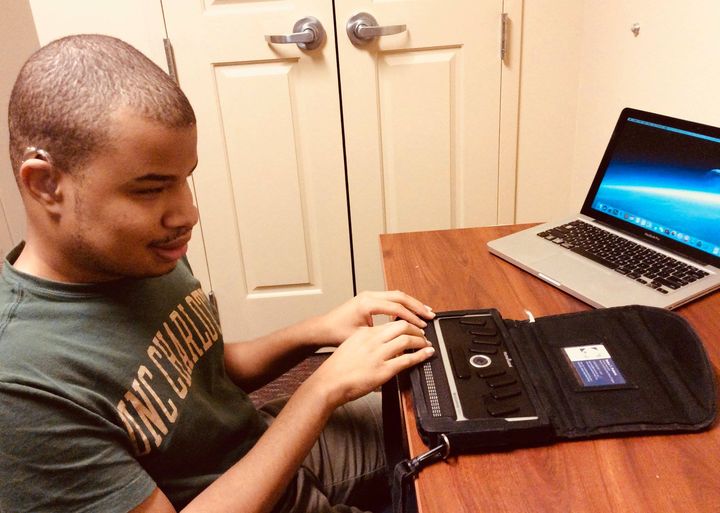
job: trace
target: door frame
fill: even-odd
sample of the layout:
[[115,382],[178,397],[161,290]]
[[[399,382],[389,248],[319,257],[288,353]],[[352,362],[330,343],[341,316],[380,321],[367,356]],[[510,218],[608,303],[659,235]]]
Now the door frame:
[[520,83],[522,59],[523,5],[524,0],[503,0],[503,12],[508,15],[505,19],[506,40],[504,57],[501,63],[502,68],[500,99],[499,140],[498,185],[498,224],[514,224],[516,220],[516,204],[517,166],[519,123],[520,103]]

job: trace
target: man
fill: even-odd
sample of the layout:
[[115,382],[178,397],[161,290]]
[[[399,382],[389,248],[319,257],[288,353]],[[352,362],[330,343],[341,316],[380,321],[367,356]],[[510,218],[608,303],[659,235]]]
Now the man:
[[[433,353],[421,330],[433,312],[417,300],[399,292],[365,293],[326,314],[250,342],[224,345],[216,318],[184,258],[192,228],[198,219],[187,181],[197,164],[195,117],[186,97],[168,76],[135,49],[112,37],[85,35],[60,39],[36,51],[20,72],[9,105],[10,156],[27,214],[27,237],[5,260],[0,287],[0,511],[123,511],[152,512],[358,511],[348,504],[376,497],[384,471],[376,402],[369,393],[395,374],[428,358]],[[337,344],[338,348],[281,408],[255,411],[245,393],[268,381],[320,345]],[[402,320],[372,328],[373,314],[387,314]]]

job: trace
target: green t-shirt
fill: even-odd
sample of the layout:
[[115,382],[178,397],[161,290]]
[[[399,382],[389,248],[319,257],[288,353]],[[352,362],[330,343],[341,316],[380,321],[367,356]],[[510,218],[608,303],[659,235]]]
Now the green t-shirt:
[[179,510],[246,453],[261,435],[266,425],[246,395],[227,377],[223,361],[223,342],[219,324],[199,284],[183,261],[170,273],[158,278],[125,280],[97,285],[71,285],[47,281],[20,273],[10,265],[20,252],[17,247],[6,260],[0,280],[0,511],[105,512],[126,511],[141,503],[157,485]]

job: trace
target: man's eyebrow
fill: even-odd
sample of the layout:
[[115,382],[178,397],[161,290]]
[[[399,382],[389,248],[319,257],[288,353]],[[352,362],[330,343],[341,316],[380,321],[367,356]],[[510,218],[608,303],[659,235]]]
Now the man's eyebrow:
[[[133,180],[135,182],[172,182],[178,180],[177,176],[170,174],[166,175],[164,174],[150,173],[138,177]],[[194,172],[198,164],[198,160],[193,167],[189,172],[187,176],[189,176]]]
[[151,174],[147,174],[137,177],[132,181],[139,182],[157,181],[160,182],[170,182],[178,179],[173,175]]

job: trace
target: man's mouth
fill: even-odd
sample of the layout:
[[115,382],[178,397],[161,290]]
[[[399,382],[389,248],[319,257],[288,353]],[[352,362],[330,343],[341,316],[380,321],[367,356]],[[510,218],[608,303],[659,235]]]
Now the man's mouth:
[[159,241],[150,244],[150,248],[163,260],[169,262],[174,262],[186,255],[188,242],[191,238],[191,233],[187,232],[181,236],[167,241]]

